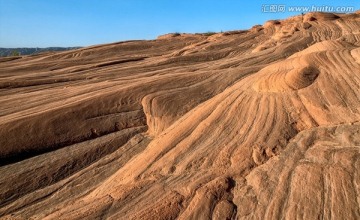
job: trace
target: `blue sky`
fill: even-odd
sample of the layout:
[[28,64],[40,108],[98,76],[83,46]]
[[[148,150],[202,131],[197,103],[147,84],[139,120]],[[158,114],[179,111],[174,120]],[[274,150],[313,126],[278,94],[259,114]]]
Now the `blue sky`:
[[197,32],[220,31],[247,29],[256,24],[263,24],[266,20],[284,18],[301,12],[290,13],[286,7],[286,12],[268,13],[262,12],[262,5],[283,4],[287,6],[352,6],[360,10],[360,1],[356,0],[348,1],[323,0],[315,1],[255,0],[246,1],[238,0],[129,0],[0,0],[0,47],[38,47],[61,46],[85,46],[134,39],[155,39],[158,35],[173,32],[188,32],[193,33]]

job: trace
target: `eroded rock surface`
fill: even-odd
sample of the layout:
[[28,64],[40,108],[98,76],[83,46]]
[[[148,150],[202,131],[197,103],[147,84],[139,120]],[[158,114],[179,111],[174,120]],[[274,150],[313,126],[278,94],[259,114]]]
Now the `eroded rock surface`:
[[235,31],[212,35],[200,34],[168,34],[151,41],[132,41],[101,45],[70,51],[21,57],[16,59],[0,59],[0,218],[9,219],[359,219],[360,115],[360,14],[333,14],[314,13],[282,20],[266,22],[263,26],[258,25],[247,31]]

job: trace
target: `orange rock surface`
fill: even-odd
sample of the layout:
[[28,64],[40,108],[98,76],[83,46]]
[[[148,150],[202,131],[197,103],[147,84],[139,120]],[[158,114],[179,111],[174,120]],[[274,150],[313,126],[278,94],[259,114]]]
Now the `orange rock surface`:
[[213,34],[169,34],[150,41],[131,41],[100,45],[69,51],[0,59],[0,218],[9,219],[360,219],[360,14],[335,14],[311,13],[282,20],[270,21],[246,31],[236,31]]

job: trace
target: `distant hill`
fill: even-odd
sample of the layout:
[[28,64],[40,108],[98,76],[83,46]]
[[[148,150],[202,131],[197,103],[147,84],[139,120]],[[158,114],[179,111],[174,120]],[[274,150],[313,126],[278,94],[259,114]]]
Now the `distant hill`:
[[64,51],[68,50],[77,49],[81,47],[49,47],[47,48],[0,48],[0,56],[2,57],[11,56],[15,54],[22,55],[29,55],[43,52],[56,51]]

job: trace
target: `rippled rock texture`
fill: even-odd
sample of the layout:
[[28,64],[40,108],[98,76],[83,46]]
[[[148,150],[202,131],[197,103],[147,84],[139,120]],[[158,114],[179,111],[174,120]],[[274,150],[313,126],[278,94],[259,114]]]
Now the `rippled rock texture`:
[[312,13],[283,20],[273,20],[244,31],[236,31],[214,34],[168,34],[151,41],[132,41],[101,45],[63,52],[0,59],[0,217],[7,219],[360,219],[360,213],[360,14],[335,14]]

